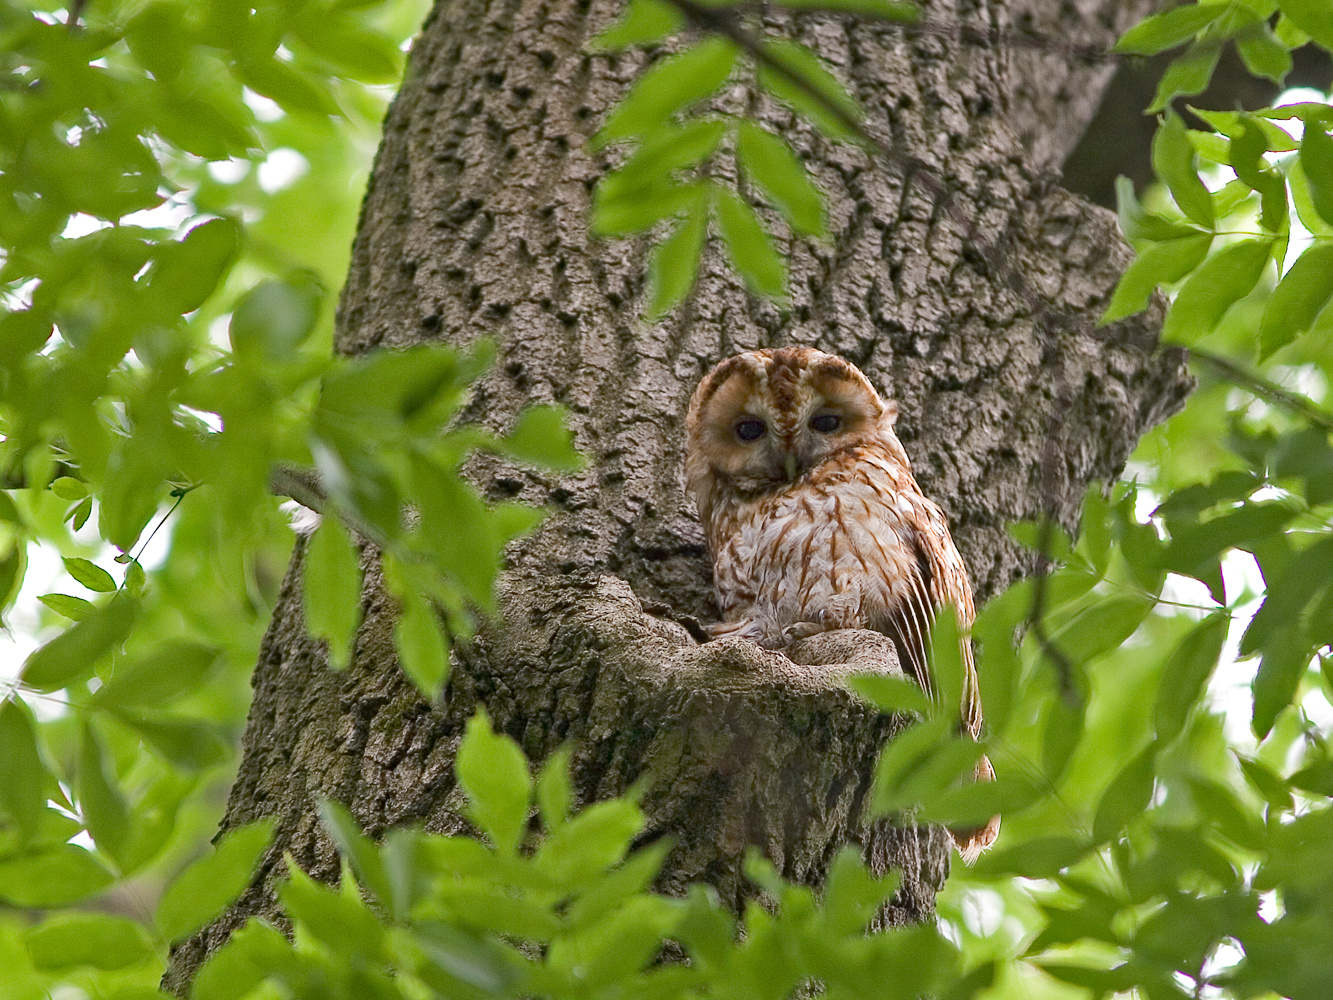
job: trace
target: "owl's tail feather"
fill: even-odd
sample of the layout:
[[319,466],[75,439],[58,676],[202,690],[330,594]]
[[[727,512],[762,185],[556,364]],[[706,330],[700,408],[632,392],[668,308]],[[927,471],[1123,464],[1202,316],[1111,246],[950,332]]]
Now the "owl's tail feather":
[[[950,836],[964,862],[969,865],[974,864],[983,852],[991,847],[997,838],[1001,823],[1001,816],[995,815],[984,826],[960,830],[949,830]],[[983,755],[978,762],[975,771],[975,781],[995,781],[995,774],[989,759]]]

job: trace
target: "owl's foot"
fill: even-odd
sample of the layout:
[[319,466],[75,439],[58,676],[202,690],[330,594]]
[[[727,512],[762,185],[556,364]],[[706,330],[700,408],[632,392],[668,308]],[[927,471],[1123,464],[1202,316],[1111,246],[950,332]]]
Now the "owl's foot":
[[849,590],[831,599],[825,607],[821,608],[815,620],[796,622],[785,627],[782,631],[785,644],[825,632],[847,629],[860,629],[865,627],[860,614],[860,594],[859,587],[854,587]]
[[713,640],[733,637],[747,639],[764,648],[772,649],[779,648],[785,644],[781,631],[771,622],[760,619],[744,619],[737,621],[712,624],[707,629]]

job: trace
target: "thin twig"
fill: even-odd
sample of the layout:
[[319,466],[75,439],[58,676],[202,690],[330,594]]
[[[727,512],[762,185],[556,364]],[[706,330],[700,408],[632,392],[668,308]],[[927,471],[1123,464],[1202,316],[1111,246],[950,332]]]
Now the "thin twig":
[[1272,404],[1295,414],[1314,425],[1333,433],[1333,417],[1301,395],[1293,392],[1254,372],[1246,370],[1237,363],[1220,355],[1196,348],[1189,348],[1189,355],[1210,367],[1226,381],[1246,390]]
[[271,469],[269,489],[273,495],[290,498],[313,512],[323,515],[328,511],[328,497],[318,474],[312,470],[285,464],[278,464]]

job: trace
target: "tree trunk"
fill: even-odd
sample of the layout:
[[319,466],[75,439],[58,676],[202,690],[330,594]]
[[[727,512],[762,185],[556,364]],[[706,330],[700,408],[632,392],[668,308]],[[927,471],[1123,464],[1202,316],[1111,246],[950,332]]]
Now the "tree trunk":
[[[617,0],[443,0],[414,45],[407,79],[387,118],[338,316],[337,349],[350,354],[437,339],[461,345],[486,335],[500,343],[500,361],[477,391],[466,418],[502,430],[528,402],[564,404],[589,468],[557,478],[486,456],[468,466],[485,495],[547,506],[553,512],[536,534],[512,546],[501,588],[502,615],[455,655],[441,706],[426,705],[396,665],[391,638],[393,606],[379,579],[373,550],[365,552],[364,620],[351,669],[335,675],[302,625],[299,545],[256,670],[242,762],[222,829],[276,815],[279,833],[258,882],[222,920],[176,950],[169,980],[178,988],[246,916],[274,913],[273,885],[286,851],[315,876],[337,877],[337,855],[313,813],[316,796],[344,801],[372,836],[410,820],[440,832],[466,829],[452,765],[464,722],[478,704],[537,761],[572,740],[576,789],[584,803],[618,794],[645,776],[649,836],[675,839],[660,885],[667,892],[702,878],[736,901],[748,891],[739,866],[748,845],[759,845],[787,877],[817,885],[838,846],[859,841],[876,867],[902,869],[902,889],[881,920],[895,924],[929,917],[950,861],[941,830],[867,822],[862,810],[879,750],[906,721],[880,715],[840,685],[846,669],[898,670],[892,644],[882,637],[834,632],[781,655],[739,640],[698,645],[685,626],[717,619],[702,531],[682,488],[683,419],[690,390],[715,361],[740,350],[803,342],[852,359],[901,407],[898,429],[924,490],[944,507],[981,600],[1031,570],[1031,559],[1005,537],[1006,522],[1037,517],[1047,502],[1072,527],[1087,484],[1115,477],[1140,434],[1180,406],[1191,385],[1179,352],[1156,350],[1160,308],[1102,330],[1094,324],[1129,256],[1110,214],[1060,190],[1049,174],[1078,139],[1114,66],[1026,48],[964,44],[948,32],[917,33],[833,16],[800,16],[785,23],[838,69],[868,110],[868,128],[887,146],[923,161],[953,192],[952,209],[856,147],[833,145],[739,81],[724,98],[790,138],[830,197],[832,246],[790,242],[793,302],[789,314],[750,296],[711,245],[691,302],[665,322],[643,322],[643,247],[588,236],[589,191],[606,166],[584,144],[647,57],[588,55],[582,45],[617,13]],[[1152,0],[1028,0],[1027,4],[934,1],[932,22],[973,25],[1001,40],[1013,28],[1101,45],[1154,5]],[[965,244],[959,213],[997,245],[1028,287],[1020,291]]]

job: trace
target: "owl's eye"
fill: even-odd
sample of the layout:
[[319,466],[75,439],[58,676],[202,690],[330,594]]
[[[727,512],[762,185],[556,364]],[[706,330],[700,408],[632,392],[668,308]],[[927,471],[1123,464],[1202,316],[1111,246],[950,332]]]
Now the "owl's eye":
[[825,413],[814,416],[809,423],[810,428],[818,433],[827,434],[834,432],[841,426],[841,419],[838,415]]
[[748,442],[755,441],[766,434],[766,425],[760,420],[751,418],[739,421],[735,426],[734,430],[736,435],[741,441]]

